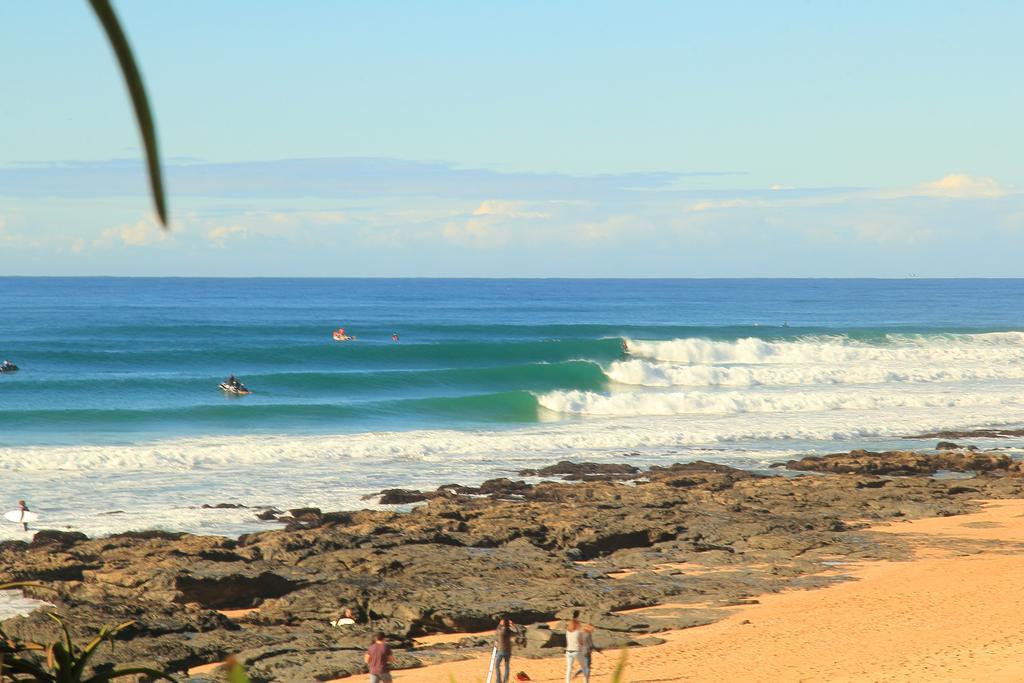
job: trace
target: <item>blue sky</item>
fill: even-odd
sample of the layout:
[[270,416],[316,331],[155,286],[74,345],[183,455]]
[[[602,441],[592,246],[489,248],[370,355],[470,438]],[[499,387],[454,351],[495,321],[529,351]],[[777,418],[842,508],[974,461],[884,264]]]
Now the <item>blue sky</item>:
[[6,255],[0,274],[488,276],[1016,276],[1024,246],[1023,91],[1017,86],[1024,61],[1018,37],[1024,6],[1015,2],[709,3],[488,2],[482,3],[116,1],[147,81],[167,162],[173,229],[165,235],[154,226],[141,166],[137,133],[117,68],[86,2],[0,3],[0,127],[0,247]]

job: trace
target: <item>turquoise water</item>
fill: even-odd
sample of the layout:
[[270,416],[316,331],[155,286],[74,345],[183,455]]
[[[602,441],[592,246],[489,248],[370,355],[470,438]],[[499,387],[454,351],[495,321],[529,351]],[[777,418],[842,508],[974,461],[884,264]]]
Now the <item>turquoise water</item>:
[[[0,353],[23,369],[0,377],[0,501],[28,497],[51,523],[92,533],[153,526],[231,534],[259,528],[249,511],[203,510],[198,504],[224,502],[333,508],[364,506],[361,495],[387,487],[471,483],[564,458],[649,463],[702,458],[757,470],[798,453],[907,444],[903,436],[941,430],[1024,423],[1024,280],[448,280],[1,278]],[[216,385],[233,373],[254,391],[249,397],[226,397]],[[341,324],[357,341],[334,343],[329,333]],[[0,527],[0,537],[18,536],[13,527]]]

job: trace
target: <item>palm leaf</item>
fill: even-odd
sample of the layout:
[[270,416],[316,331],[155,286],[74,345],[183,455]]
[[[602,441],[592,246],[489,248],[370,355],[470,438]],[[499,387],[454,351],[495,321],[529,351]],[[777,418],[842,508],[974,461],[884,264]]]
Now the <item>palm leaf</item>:
[[73,673],[75,677],[74,680],[81,677],[88,662],[94,654],[97,647],[103,642],[109,640],[112,642],[117,633],[134,624],[136,621],[126,621],[114,627],[105,626],[101,629],[99,634],[95,637],[82,649],[74,666]]
[[612,683],[621,683],[623,679],[621,678],[626,667],[627,657],[628,650],[624,649],[617,663],[612,676]]
[[57,615],[53,613],[48,613],[46,615],[58,623],[63,633],[65,640],[67,652],[73,655],[74,651],[74,647],[71,635],[64,621]]
[[166,228],[168,223],[168,215],[163,185],[157,141],[156,131],[142,79],[129,44],[109,0],[89,0],[92,8],[103,28],[116,56],[129,92],[145,149],[149,179],[153,198],[158,216],[162,225]]
[[250,683],[250,680],[246,673],[245,668],[236,660],[232,657],[225,662],[225,666],[227,673],[227,679],[229,683]]

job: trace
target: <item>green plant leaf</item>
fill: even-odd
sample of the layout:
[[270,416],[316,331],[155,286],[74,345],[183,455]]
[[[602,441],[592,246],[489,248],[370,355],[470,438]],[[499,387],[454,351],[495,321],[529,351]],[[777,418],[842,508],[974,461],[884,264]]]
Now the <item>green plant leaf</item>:
[[151,190],[157,214],[165,230],[168,224],[168,215],[162,177],[156,131],[141,75],[137,67],[132,51],[109,0],[90,0],[90,4],[100,22],[115,53],[130,95],[137,121],[143,141]]
[[47,616],[58,623],[63,633],[68,654],[74,654],[74,647],[71,635],[64,621],[57,615],[53,613],[47,613]]
[[250,683],[250,680],[246,673],[245,669],[239,661],[230,660],[226,665],[227,673],[227,679],[229,683]]
[[623,683],[623,673],[626,667],[627,657],[628,651],[624,648],[613,672],[612,679],[611,678],[612,683]]

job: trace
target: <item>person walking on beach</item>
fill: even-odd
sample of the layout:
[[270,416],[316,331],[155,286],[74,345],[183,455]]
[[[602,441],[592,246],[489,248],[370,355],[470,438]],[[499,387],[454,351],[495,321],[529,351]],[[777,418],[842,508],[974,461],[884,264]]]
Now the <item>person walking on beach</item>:
[[584,678],[584,683],[589,683],[590,679],[591,661],[592,654],[595,650],[600,652],[600,649],[595,647],[593,639],[594,625],[587,623],[580,628],[579,643],[579,649],[577,653],[577,660],[581,668],[573,674],[574,679],[578,675],[582,674]]
[[[510,683],[510,664],[513,640],[516,634],[515,626],[507,615],[503,615],[499,620],[495,635],[495,667],[497,683]],[[502,663],[504,663],[504,673],[502,673]]]
[[364,657],[369,669],[369,683],[394,683],[389,668],[394,662],[394,657],[390,648],[386,643],[385,633],[379,632],[375,634],[374,642],[368,649]]
[[570,683],[574,666],[580,649],[580,634],[581,636],[580,623],[578,620],[579,612],[574,610],[572,618],[568,621],[566,631],[566,647],[565,651],[566,665],[565,683]]

